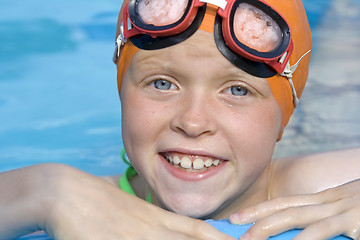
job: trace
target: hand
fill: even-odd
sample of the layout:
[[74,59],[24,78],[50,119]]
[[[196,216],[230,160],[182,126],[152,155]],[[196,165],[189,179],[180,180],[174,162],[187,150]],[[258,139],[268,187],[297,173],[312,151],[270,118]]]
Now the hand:
[[294,239],[298,240],[303,239],[327,239],[342,234],[353,239],[360,239],[360,179],[341,186],[333,188],[311,195],[299,195],[279,197],[242,210],[238,211],[230,217],[230,221],[235,224],[240,224],[255,223],[241,239],[252,239],[261,240],[295,228],[305,228]]
[[45,221],[42,227],[52,237],[59,240],[68,239],[90,239],[94,240],[101,239],[120,239],[124,240],[129,239],[133,240],[140,239],[205,239],[209,240],[222,239],[232,239],[232,238],[220,232],[203,221],[193,219],[163,210],[136,197],[129,195],[118,188],[102,179],[63,165],[56,165],[46,168],[48,178],[46,184],[47,208],[49,211]]

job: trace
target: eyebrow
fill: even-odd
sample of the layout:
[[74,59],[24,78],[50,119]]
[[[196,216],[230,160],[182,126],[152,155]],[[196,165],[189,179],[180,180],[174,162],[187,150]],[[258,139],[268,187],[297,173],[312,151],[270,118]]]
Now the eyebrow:
[[[135,75],[138,71],[161,70],[166,71],[178,75],[183,73],[176,70],[177,65],[174,66],[172,59],[171,54],[170,55],[163,51],[163,48],[161,53],[156,51],[144,51],[141,56],[137,55],[133,60],[137,61],[136,62],[135,66],[133,66],[134,69],[131,68],[130,72],[134,71]],[[252,75],[237,67],[230,62],[226,58],[226,63],[218,62],[222,65],[224,70],[222,76],[227,77],[234,78],[234,80],[239,80],[239,78],[248,81],[262,83],[268,81],[264,78],[260,78]]]
[[[143,56],[135,56],[133,60],[136,66],[136,68],[144,68],[146,69],[151,68],[151,69],[155,66],[161,68],[165,67],[170,64],[164,64],[169,61],[165,61],[160,57],[162,56],[157,56],[157,54],[152,52],[150,53],[144,53],[147,55]],[[139,58],[141,59],[138,59]]]

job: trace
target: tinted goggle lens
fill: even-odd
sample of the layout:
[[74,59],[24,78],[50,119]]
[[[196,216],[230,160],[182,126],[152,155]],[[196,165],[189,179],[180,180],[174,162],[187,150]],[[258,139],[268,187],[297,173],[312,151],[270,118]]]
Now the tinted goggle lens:
[[188,6],[189,2],[188,0],[139,0],[136,6],[138,14],[144,23],[149,24],[156,26],[165,26],[173,24],[179,21],[184,15]]
[[236,37],[238,41],[242,43],[248,47],[256,50],[260,52],[269,52],[277,48],[281,42],[282,38],[282,32],[279,25],[269,16],[261,10],[247,3],[241,3],[237,8],[234,15],[233,24],[233,30]]

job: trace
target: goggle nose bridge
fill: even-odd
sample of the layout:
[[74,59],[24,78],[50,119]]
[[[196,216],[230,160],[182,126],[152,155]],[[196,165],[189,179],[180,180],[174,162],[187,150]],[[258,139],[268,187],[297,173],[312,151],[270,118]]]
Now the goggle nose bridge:
[[226,0],[199,0],[199,2],[207,3],[212,4],[216,6],[217,6],[223,10],[225,10],[226,7],[228,3]]

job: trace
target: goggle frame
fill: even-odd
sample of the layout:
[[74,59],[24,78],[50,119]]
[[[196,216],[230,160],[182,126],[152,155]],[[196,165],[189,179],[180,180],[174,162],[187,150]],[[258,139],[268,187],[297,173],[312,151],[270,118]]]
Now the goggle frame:
[[[137,13],[137,0],[130,0],[125,9],[123,17],[123,35],[125,39],[130,39],[137,48],[148,50],[165,48],[181,42],[185,40],[198,30],[200,26],[207,7],[217,7],[217,14],[214,29],[215,40],[218,47],[225,57],[238,67],[255,76],[262,77],[271,77],[277,74],[282,74],[286,66],[289,62],[293,49],[293,43],[290,28],[284,17],[263,0],[226,0],[226,9],[207,3],[211,1],[190,0],[183,16],[177,22],[163,26],[157,26],[145,23]],[[237,8],[242,3],[247,3],[259,9],[272,18],[280,27],[282,35],[281,41],[274,50],[267,52],[260,52],[243,44],[236,38],[233,27],[233,17]]]

